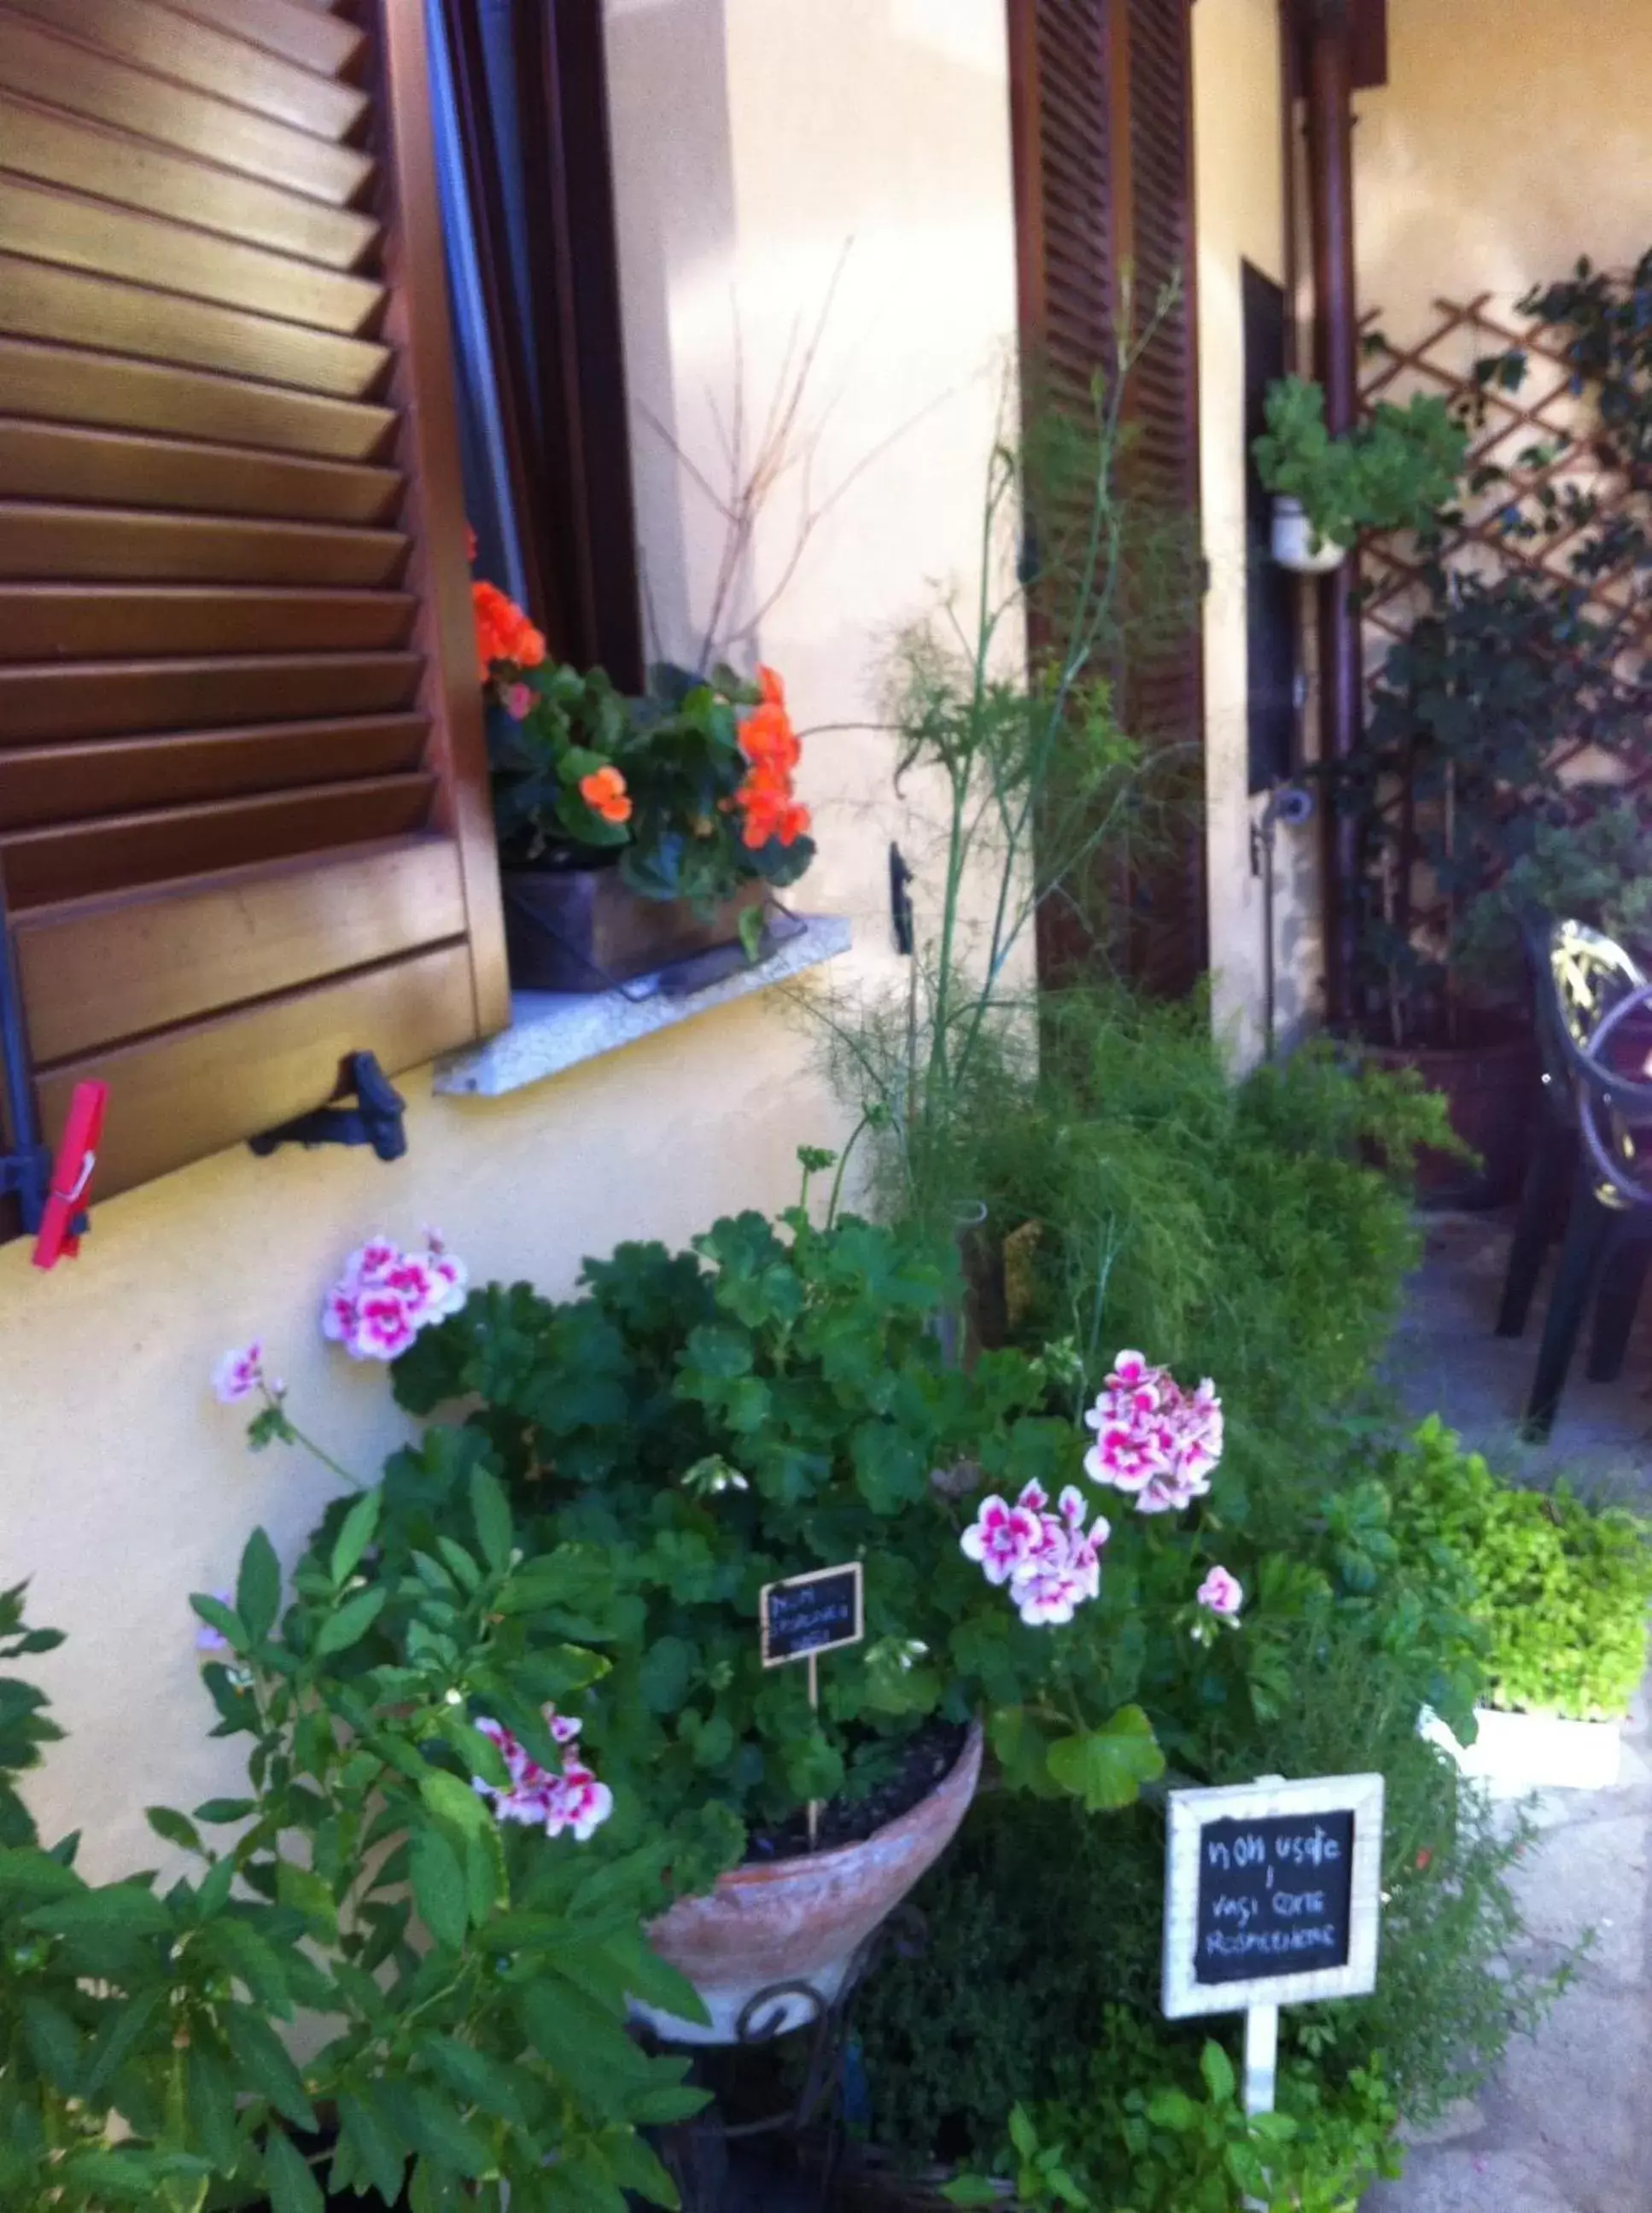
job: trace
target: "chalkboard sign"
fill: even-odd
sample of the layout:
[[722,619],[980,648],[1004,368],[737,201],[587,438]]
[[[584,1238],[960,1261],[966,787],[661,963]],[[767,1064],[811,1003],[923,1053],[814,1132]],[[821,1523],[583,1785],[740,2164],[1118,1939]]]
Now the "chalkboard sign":
[[862,1564],[857,1561],[765,1586],[759,1595],[763,1664],[769,1667],[858,1643],[864,1636]]
[[1344,1966],[1350,1954],[1354,1814],[1346,1809],[1329,1814],[1278,1816],[1255,1821],[1230,1819],[1202,1824],[1199,1838],[1195,1966],[1199,1981],[1210,1984],[1297,1973],[1308,1967]]
[[1374,1988],[1380,1906],[1382,1777],[1354,1776],[1172,1793],[1167,1866],[1164,2009],[1170,2017],[1359,1994]]

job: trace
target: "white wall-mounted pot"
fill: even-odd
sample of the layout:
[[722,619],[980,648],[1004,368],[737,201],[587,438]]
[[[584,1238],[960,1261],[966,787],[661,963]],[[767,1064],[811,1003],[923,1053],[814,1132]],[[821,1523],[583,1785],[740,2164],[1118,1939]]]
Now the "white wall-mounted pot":
[[1310,576],[1329,574],[1339,567],[1347,557],[1347,547],[1326,539],[1315,546],[1313,531],[1301,503],[1292,496],[1275,495],[1270,543],[1272,557],[1277,564],[1294,573]]

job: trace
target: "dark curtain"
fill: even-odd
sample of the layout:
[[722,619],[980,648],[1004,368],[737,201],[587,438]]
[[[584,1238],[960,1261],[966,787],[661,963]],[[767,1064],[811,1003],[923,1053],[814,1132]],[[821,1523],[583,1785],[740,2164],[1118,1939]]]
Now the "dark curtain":
[[502,583],[545,630],[555,654],[583,668],[600,663],[624,689],[641,686],[642,652],[600,10],[591,0],[427,0],[433,52],[432,90],[454,316],[467,498],[479,542],[479,571]]

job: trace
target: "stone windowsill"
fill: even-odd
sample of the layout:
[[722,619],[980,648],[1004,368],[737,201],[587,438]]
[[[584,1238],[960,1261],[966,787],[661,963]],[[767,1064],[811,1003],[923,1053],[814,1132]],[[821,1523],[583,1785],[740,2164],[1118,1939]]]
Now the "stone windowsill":
[[844,918],[800,917],[805,925],[800,934],[755,964],[743,964],[698,991],[672,991],[670,972],[637,978],[622,988],[587,995],[514,991],[510,1027],[495,1037],[440,1062],[433,1086],[438,1094],[500,1097],[802,973],[849,950],[851,926]]

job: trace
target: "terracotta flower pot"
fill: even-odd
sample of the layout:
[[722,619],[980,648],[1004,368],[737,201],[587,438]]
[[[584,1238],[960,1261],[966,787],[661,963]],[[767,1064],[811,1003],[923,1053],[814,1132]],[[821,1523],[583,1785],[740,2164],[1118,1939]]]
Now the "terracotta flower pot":
[[[828,2005],[836,1999],[858,1949],[951,1843],[976,1792],[983,1755],[983,1731],[976,1722],[950,1771],[925,1798],[863,1842],[814,1854],[741,1866],[721,1875],[710,1893],[680,1900],[649,1926],[649,1941],[658,1953],[696,1984],[711,2017],[710,2026],[693,2023],[637,2003],[635,2015],[670,2042],[725,2045],[741,2041],[741,2018],[759,1994],[781,1984],[805,1983]],[[746,2035],[778,2033],[808,2023],[817,2011],[806,1991],[777,1991],[774,1999],[753,2010],[744,2022]]]

